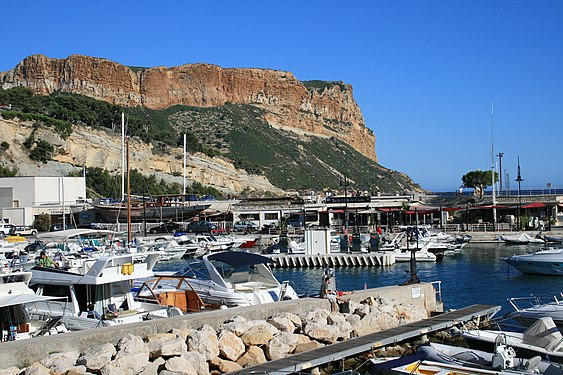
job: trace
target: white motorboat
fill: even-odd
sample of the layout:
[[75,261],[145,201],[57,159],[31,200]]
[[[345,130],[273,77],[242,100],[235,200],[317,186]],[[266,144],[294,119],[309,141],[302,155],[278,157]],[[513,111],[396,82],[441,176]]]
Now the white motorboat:
[[[559,298],[555,295],[550,302],[544,302],[545,299],[536,296],[509,298],[508,300],[515,310],[508,315],[526,328],[534,323],[539,319],[543,317],[551,317],[554,322],[562,331],[563,327],[563,294],[560,294]],[[523,307],[524,303],[526,307]]]
[[161,256],[160,260],[167,261],[172,260],[176,260],[180,259],[187,253],[188,249],[188,245],[181,245],[174,239],[169,240],[163,237],[158,237],[151,241],[139,240],[139,246],[141,250],[146,251],[156,251],[161,252]]
[[523,273],[530,274],[557,275],[563,275],[563,248],[547,248],[535,252],[531,254],[513,255],[509,257],[502,258],[502,260]]
[[[31,311],[35,313],[48,313],[52,315],[60,315],[63,322],[69,330],[81,330],[104,326],[135,322],[158,317],[181,315],[180,311],[142,302],[136,301],[130,287],[135,279],[154,277],[153,268],[161,255],[157,252],[145,253],[110,256],[105,256],[95,259],[77,259],[72,262],[72,268],[68,269],[35,266],[31,271],[33,275],[31,285],[38,295],[64,297],[68,298],[65,303],[48,301],[34,304]],[[91,304],[102,319],[89,318],[87,312]]]
[[504,337],[506,344],[513,348],[518,356],[526,358],[537,356],[559,363],[563,363],[563,337],[553,321],[550,317],[544,317],[539,319],[532,325],[522,333],[518,332],[499,331],[489,330],[461,330],[459,333],[468,343],[471,347],[484,350],[491,350],[494,346],[496,341],[500,335]]
[[[272,273],[267,264],[273,262],[270,258],[257,254],[238,251],[224,251],[205,255],[199,260],[192,260],[184,270],[174,273],[160,273],[156,275],[168,278],[169,282],[160,282],[160,286],[154,287],[154,282],[148,281],[148,286],[155,292],[173,291],[177,289],[178,282],[170,280],[170,276],[175,276],[187,278],[189,287],[184,284],[183,288],[192,289],[199,295],[203,303],[211,305],[238,306],[246,306],[299,298],[287,281],[280,283]],[[138,297],[147,297],[147,295],[139,294]]]
[[526,244],[542,244],[546,242],[541,237],[533,237],[525,233],[524,233],[517,235],[507,236],[501,235],[500,238],[503,241],[507,244],[519,244],[517,245]]
[[32,289],[28,286],[32,276],[32,272],[13,272],[8,268],[3,268],[0,277],[0,341],[11,341],[29,338],[34,336],[45,335],[68,332],[65,326],[55,318],[50,316],[41,316],[41,317],[30,315],[25,304],[56,300],[56,297],[49,297],[36,295]]
[[[413,253],[414,251],[416,262],[437,262],[438,256],[428,250],[430,243],[424,243],[422,246],[417,248],[416,245],[411,246],[393,250],[391,253],[394,254],[396,262],[410,262]],[[441,256],[443,257],[443,253]]]

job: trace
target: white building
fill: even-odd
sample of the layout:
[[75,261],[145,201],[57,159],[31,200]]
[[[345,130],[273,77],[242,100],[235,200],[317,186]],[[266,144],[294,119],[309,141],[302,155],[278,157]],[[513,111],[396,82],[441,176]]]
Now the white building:
[[81,209],[86,201],[86,186],[84,177],[66,177],[58,176],[56,177],[8,177],[0,178],[0,205],[1,217],[16,225],[32,225],[36,215],[47,213],[51,215],[62,215],[64,209],[66,216]]

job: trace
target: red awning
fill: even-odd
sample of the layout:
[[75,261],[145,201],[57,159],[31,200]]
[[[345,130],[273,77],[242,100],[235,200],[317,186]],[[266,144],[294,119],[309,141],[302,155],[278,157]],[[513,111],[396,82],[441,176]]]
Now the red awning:
[[328,212],[333,213],[344,213],[344,210],[332,209]]
[[533,208],[541,208],[546,207],[545,204],[538,202],[536,202],[534,203],[529,204],[521,207],[524,209]]
[[455,211],[464,209],[466,208],[460,207],[445,207],[447,208],[442,208],[442,211]]
[[378,208],[378,210],[384,212],[398,211],[401,209],[397,208]]

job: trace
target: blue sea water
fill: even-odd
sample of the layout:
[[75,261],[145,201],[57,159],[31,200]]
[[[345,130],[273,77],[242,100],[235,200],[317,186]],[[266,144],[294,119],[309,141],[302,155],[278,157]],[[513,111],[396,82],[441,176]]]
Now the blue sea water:
[[[546,297],[557,295],[563,291],[563,276],[524,275],[501,260],[502,257],[535,251],[538,247],[508,245],[501,243],[490,244],[468,243],[460,254],[445,257],[442,262],[432,263],[417,263],[418,277],[423,282],[441,281],[444,310],[457,309],[474,304],[501,305],[502,309],[497,316],[503,315],[513,310],[507,299],[511,297],[524,297],[532,295]],[[409,279],[410,263],[397,263],[386,267],[365,266],[361,267],[338,267],[334,269],[338,290],[347,291],[363,289],[365,285],[369,288],[398,285]],[[279,280],[289,280],[291,284],[298,294],[309,295],[318,294],[321,285],[324,269],[320,268],[275,268],[274,273]],[[178,269],[184,263],[164,262],[157,265],[161,269]]]

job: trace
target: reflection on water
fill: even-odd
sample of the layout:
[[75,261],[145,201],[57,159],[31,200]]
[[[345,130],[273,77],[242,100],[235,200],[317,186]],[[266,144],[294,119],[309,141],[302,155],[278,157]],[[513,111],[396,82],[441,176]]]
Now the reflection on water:
[[[445,309],[456,309],[475,304],[502,305],[503,309],[499,314],[505,314],[513,310],[506,298],[528,296],[532,294],[539,296],[552,296],[563,292],[563,276],[524,275],[501,260],[502,257],[534,251],[540,248],[536,245],[528,246],[506,245],[502,243],[490,244],[469,243],[463,250],[461,254],[445,257],[442,263],[417,263],[418,275],[421,281],[442,281],[442,296]],[[410,266],[407,262],[385,267],[339,267],[335,269],[338,290],[356,290],[363,289],[365,284],[369,288],[402,284],[408,279]],[[324,268],[296,268],[274,269],[274,273],[279,280],[289,280],[298,294],[309,295],[319,294]],[[184,261],[159,263],[156,268],[163,270],[174,270],[182,268]]]

